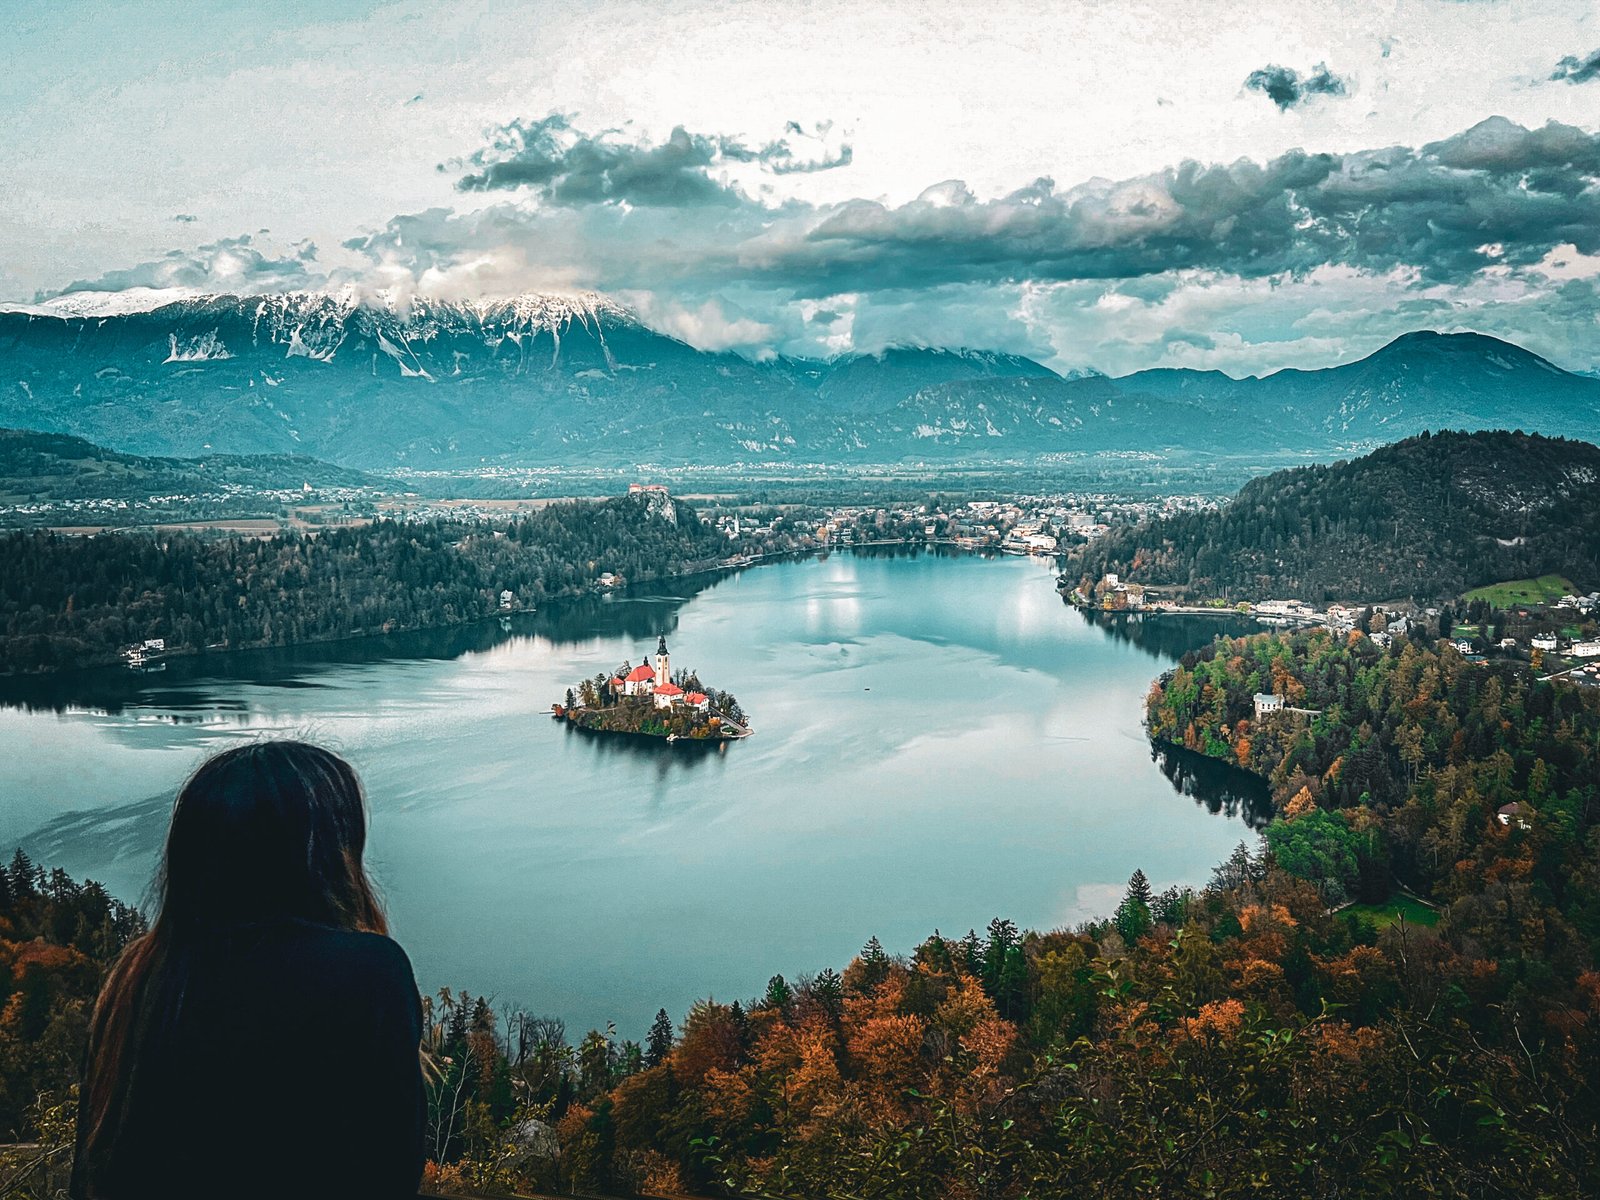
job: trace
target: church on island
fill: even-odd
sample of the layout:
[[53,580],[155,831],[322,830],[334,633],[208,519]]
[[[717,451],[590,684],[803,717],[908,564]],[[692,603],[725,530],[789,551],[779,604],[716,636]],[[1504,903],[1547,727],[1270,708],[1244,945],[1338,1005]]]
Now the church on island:
[[552,705],[552,715],[571,724],[595,732],[641,734],[675,740],[727,740],[750,735],[744,714],[731,694],[703,687],[694,671],[679,670],[675,676],[664,634],[659,637],[655,653],[635,668],[626,663],[619,668],[582,681],[566,693],[565,702]]
[[686,691],[671,681],[670,657],[664,635],[660,635],[653,665],[642,663],[626,675],[611,678],[613,693],[631,697],[653,696],[656,708],[669,709],[676,705],[684,705],[696,711],[706,711],[709,707],[709,698],[705,693],[698,691]]

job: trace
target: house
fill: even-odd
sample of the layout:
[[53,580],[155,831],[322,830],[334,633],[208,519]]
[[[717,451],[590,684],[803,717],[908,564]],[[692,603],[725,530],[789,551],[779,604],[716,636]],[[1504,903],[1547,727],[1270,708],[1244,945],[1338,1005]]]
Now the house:
[[1257,693],[1253,696],[1255,717],[1258,720],[1267,714],[1281,711],[1284,706],[1284,696],[1265,693]]
[[515,598],[514,593],[509,590],[502,590],[499,597],[499,605],[502,610],[509,610],[514,606]]
[[1521,816],[1521,805],[1517,802],[1513,802],[1500,807],[1497,811],[1496,816],[1499,823],[1503,826],[1511,826],[1514,822],[1517,828],[1527,830],[1530,826],[1529,822]]
[[1456,650],[1464,655],[1472,652],[1472,643],[1467,640],[1457,640],[1453,643]]
[[670,708],[685,696],[682,688],[669,682],[654,689],[654,699],[656,707],[662,709]]
[[1559,642],[1556,634],[1540,634],[1532,637],[1531,644],[1534,649],[1546,652],[1553,652],[1557,649]]
[[1587,641],[1576,642],[1571,645],[1568,652],[1572,657],[1586,658],[1600,657],[1600,640],[1591,640]]
[[684,703],[696,711],[706,711],[709,707],[709,698],[704,692],[688,692],[684,697]]
[[1499,648],[1502,650],[1515,650],[1518,643],[1514,637],[1507,636],[1499,640]]

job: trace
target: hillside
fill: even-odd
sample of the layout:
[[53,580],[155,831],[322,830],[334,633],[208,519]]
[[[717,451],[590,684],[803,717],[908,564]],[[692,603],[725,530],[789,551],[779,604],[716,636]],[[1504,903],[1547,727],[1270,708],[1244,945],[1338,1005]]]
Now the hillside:
[[205,492],[223,488],[266,490],[297,489],[308,483],[315,488],[377,486],[385,481],[359,471],[337,466],[303,455],[211,455],[190,459],[124,454],[73,436],[0,428],[0,499],[33,495],[43,498],[82,499],[146,497],[161,493]]
[[1600,447],[1582,442],[1502,431],[1478,433],[1449,432],[1410,438],[1358,459],[1279,472],[1251,481],[1223,510],[1179,516],[1115,532],[1087,548],[1066,572],[1097,578],[1108,570],[1145,584],[1170,585],[1193,597],[1295,596],[1316,602],[1332,600],[1441,599],[1499,580],[1563,573],[1585,591],[1600,584]]
[[345,294],[287,293],[252,297],[191,295],[147,309],[76,295],[0,311],[0,424],[66,433],[141,455],[302,454],[362,469],[465,469],[486,463],[620,468],[636,464],[1011,462],[1107,451],[1194,452],[1225,456],[1276,450],[1346,453],[1429,428],[1522,426],[1567,436],[1600,437],[1600,380],[1570,374],[1518,347],[1476,334],[1413,333],[1354,363],[1318,371],[1281,371],[1260,379],[1178,370],[1064,378],[1029,358],[989,351],[910,347],[817,360],[702,351],[649,328],[626,308],[603,296],[527,295],[508,302],[469,304],[419,299],[403,305]]
[[87,524],[116,526],[177,521],[265,518],[278,516],[287,495],[298,495],[305,485],[319,491],[392,486],[378,477],[301,455],[207,455],[190,459],[120,453],[70,435],[0,428],[0,528]]
[[635,582],[711,569],[730,554],[730,540],[681,502],[649,495],[553,505],[498,525],[468,521],[377,522],[307,534],[287,532],[268,538],[211,538],[184,532],[81,538],[36,531],[0,535],[0,673],[52,671],[116,662],[122,647],[160,637],[168,653],[288,645],[462,624],[494,616],[508,607],[531,609],[551,598],[586,594],[607,571]]

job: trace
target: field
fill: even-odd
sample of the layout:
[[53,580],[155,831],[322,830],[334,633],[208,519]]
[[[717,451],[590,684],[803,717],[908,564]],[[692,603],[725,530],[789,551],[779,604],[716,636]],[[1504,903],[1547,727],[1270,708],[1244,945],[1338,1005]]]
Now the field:
[[1574,591],[1573,583],[1561,576],[1550,574],[1538,578],[1506,581],[1471,590],[1463,595],[1465,600],[1485,599],[1496,608],[1508,608],[1520,605],[1542,605],[1551,603]]
[[1440,913],[1406,896],[1397,896],[1382,904],[1361,904],[1348,906],[1341,912],[1369,919],[1380,930],[1394,924],[1403,917],[1407,924],[1430,927],[1438,923]]

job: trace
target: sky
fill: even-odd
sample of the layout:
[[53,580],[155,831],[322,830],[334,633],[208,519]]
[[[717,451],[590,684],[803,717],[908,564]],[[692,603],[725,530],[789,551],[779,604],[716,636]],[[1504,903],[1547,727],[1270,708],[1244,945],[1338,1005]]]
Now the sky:
[[1028,355],[1058,370],[1186,366],[1246,373],[1348,361],[1411,329],[1476,330],[1513,340],[1570,369],[1600,370],[1600,6],[1588,0],[1391,0],[1387,2],[936,3],[926,0],[484,3],[27,3],[3,0],[6,71],[0,74],[0,302],[109,291],[145,303],[153,293],[349,289],[402,307],[416,294],[479,302],[531,291],[605,291],[657,328],[704,348],[820,356],[908,343],[989,348]]

